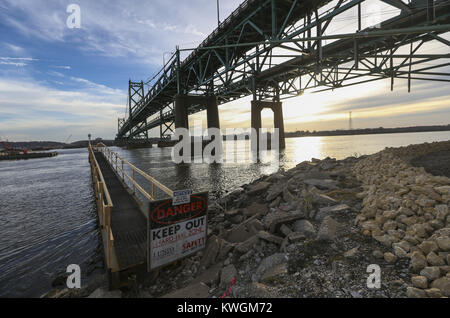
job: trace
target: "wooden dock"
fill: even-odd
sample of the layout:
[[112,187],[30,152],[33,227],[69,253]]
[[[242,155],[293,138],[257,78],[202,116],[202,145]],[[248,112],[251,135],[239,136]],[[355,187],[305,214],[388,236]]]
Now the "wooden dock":
[[[129,274],[140,268],[145,268],[147,261],[147,222],[146,209],[136,195],[137,191],[146,198],[151,201],[155,199],[155,190],[159,189],[170,197],[174,196],[172,191],[147,174],[122,158],[103,144],[100,144],[94,147],[89,144],[89,157],[96,196],[99,221],[102,233],[105,255],[105,264],[107,268],[111,288],[119,288],[127,279]],[[150,193],[145,190],[143,185],[139,185],[134,178],[139,175],[149,183]],[[126,181],[131,184],[129,187]]]

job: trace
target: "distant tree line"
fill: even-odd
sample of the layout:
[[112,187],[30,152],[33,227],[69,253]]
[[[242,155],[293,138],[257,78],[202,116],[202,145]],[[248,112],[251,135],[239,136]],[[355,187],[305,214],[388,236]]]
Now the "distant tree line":
[[450,125],[441,125],[437,126],[416,126],[412,127],[390,128],[382,128],[384,127],[374,128],[357,129],[347,130],[339,130],[317,131],[301,131],[285,133],[287,138],[303,137],[312,136],[337,136],[354,135],[377,134],[407,133],[418,132],[450,131]]

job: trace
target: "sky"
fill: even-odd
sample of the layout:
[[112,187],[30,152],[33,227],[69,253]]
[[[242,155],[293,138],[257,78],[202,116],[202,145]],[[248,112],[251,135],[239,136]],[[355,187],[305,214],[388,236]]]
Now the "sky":
[[[0,0],[0,140],[21,141],[49,140],[65,142],[86,139],[88,134],[112,140],[117,132],[117,117],[125,117],[128,80],[139,81],[148,79],[160,69],[164,61],[177,45],[184,48],[197,46],[217,25],[216,0],[155,0],[141,1],[135,0],[99,1],[77,0]],[[346,88],[327,93],[311,93],[283,102],[286,131],[306,130],[347,129],[349,112],[353,111],[353,127],[359,128],[446,124],[450,124],[450,88],[448,83],[413,81],[412,93],[407,92],[406,81],[397,80],[395,90],[391,93],[389,79]],[[221,128],[247,128],[250,124],[250,99],[245,98],[220,106]],[[67,8],[72,2],[80,6],[81,28],[69,28]],[[349,12],[346,21],[338,22],[330,32],[345,33],[355,29],[351,22],[356,12]],[[220,8],[222,21],[240,4],[240,0],[222,0]],[[263,126],[269,128],[273,126],[273,114],[269,111],[263,111]],[[434,43],[423,47],[422,52],[439,49],[449,51],[448,47]],[[206,114],[202,112],[189,117],[192,123],[206,120]],[[385,14],[396,14],[392,7],[380,6]],[[371,8],[363,7],[363,13],[367,15]],[[157,136],[158,128],[152,134]]]

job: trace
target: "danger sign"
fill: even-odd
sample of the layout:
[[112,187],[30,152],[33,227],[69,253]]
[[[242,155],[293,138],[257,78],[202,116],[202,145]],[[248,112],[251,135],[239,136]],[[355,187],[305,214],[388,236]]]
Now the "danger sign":
[[204,248],[206,244],[207,218],[208,192],[190,195],[190,202],[179,205],[175,205],[172,199],[150,202],[148,222],[148,270],[150,271],[171,263],[177,260],[191,255]]

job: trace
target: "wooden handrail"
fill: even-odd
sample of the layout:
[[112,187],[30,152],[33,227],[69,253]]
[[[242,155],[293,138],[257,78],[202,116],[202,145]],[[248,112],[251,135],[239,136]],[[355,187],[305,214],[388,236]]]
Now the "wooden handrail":
[[105,194],[107,206],[113,207],[113,205],[109,191],[107,187],[102,173],[99,165],[97,161],[93,152],[93,149],[90,143],[89,146],[89,150],[90,154],[95,166],[96,170],[95,170],[98,175],[98,178],[102,184],[103,193]]
[[117,263],[114,258],[114,238],[111,226],[111,215],[113,208],[113,203],[108,189],[98,162],[94,154],[92,145],[89,143],[88,147],[92,173],[95,184],[94,185],[97,196],[97,204],[99,217],[99,221],[101,226],[102,232],[106,233],[106,257],[107,267],[114,272],[119,270]]
[[[133,184],[133,189],[137,189],[144,197],[151,201],[155,201],[154,192],[155,186],[163,192],[173,198],[174,192],[154,178],[149,175],[126,160],[124,158],[120,157],[118,153],[114,152],[110,149],[103,143],[99,143],[95,148],[99,151],[102,152],[105,158],[113,169],[115,170],[118,176],[122,176],[124,182],[126,177]],[[140,185],[136,182],[135,177],[135,172],[151,183],[152,189],[152,194],[150,194]],[[125,172],[124,164],[125,165],[129,166],[134,176],[131,176]],[[121,163],[121,166],[118,165],[118,159]]]

